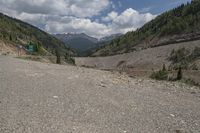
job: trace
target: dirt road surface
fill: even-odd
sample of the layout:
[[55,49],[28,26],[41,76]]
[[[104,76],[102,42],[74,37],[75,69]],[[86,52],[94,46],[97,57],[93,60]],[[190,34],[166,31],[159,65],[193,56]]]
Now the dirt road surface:
[[22,60],[4,56],[0,56],[0,133],[200,133],[200,89],[180,83],[160,82],[146,79],[130,78],[125,75],[103,71],[70,66],[63,66]]

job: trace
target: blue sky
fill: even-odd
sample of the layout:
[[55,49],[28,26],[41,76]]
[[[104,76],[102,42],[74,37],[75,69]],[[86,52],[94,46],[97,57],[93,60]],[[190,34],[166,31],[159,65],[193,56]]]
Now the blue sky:
[[113,0],[114,3],[118,3],[120,2],[123,6],[121,7],[117,6],[117,11],[121,12],[126,9],[128,8],[132,8],[139,11],[143,11],[145,9],[149,9],[145,11],[155,14],[159,14],[165,11],[173,8],[181,4],[182,3],[186,3],[192,0]]
[[114,8],[110,8],[102,12],[99,16],[95,16],[94,18],[98,18],[100,16],[106,15],[108,12],[113,10],[119,13],[120,13],[129,8],[131,8],[144,13],[149,12],[153,14],[158,15],[166,11],[174,8],[178,6],[183,3],[191,2],[191,0],[112,0],[113,4],[114,2],[115,8],[113,9]]
[[189,2],[192,0],[0,0],[0,12],[16,18],[20,19],[33,25],[52,34],[61,33],[85,33],[91,36],[99,38],[105,36],[112,34],[119,33],[124,33],[135,30],[165,11],[169,10],[183,3]]

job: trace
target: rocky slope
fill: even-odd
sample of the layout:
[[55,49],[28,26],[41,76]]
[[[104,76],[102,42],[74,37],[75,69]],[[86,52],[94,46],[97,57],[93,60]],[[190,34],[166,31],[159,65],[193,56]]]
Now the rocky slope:
[[[19,52],[18,48],[14,46],[14,45],[7,42],[7,43],[3,41],[0,40],[0,55],[12,55],[16,56],[20,53]],[[27,52],[23,50],[22,49],[20,54],[23,55],[27,54],[25,53]]]
[[[200,40],[196,40],[196,41],[185,42],[173,44],[150,48],[133,52],[130,53],[104,57],[95,57],[77,58],[75,59],[78,66],[83,66],[95,68],[100,69],[112,70],[117,71],[125,72],[131,76],[142,76],[149,77],[153,70],[158,70],[162,68],[163,64],[165,64],[167,68],[168,68],[171,63],[171,61],[167,58],[169,58],[171,53],[173,50],[177,50],[183,48],[185,48],[192,51],[195,47],[200,47]],[[189,73],[184,75],[187,77],[195,77],[191,79],[193,79],[197,82],[199,82],[200,84],[200,76],[198,76],[198,74],[200,75],[200,66],[199,59],[197,59],[196,62],[198,69],[196,72],[197,76],[193,76],[194,72]]]

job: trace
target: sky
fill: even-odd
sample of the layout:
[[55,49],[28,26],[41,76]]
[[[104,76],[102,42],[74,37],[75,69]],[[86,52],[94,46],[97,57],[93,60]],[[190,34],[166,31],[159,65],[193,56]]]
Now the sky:
[[133,31],[150,21],[160,14],[177,6],[183,3],[189,2],[192,0],[0,0],[0,12],[13,17],[29,23],[51,34],[64,33],[84,33],[94,37],[99,38],[113,34],[120,33],[125,33],[129,31]]

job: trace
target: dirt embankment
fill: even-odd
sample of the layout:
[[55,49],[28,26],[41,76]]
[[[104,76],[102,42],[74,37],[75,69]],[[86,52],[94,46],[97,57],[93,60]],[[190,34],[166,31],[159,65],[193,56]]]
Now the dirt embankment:
[[0,55],[7,55],[17,57],[23,59],[36,61],[48,63],[56,63],[56,57],[52,55],[46,56],[34,55],[28,54],[28,52],[23,48],[18,47],[21,45],[11,44],[11,43],[0,40]]
[[[83,66],[95,68],[99,69],[114,70],[125,72],[129,74],[131,76],[148,76],[153,72],[151,71],[161,69],[163,64],[167,66],[171,63],[168,59],[173,49],[176,50],[184,47],[188,49],[192,49],[196,47],[200,47],[200,40],[196,40],[196,41],[185,42],[156,47],[145,49],[143,50],[130,53],[112,56],[104,57],[96,57],[76,58],[75,60],[77,65],[79,66]],[[195,79],[195,81],[200,81],[200,76],[200,72],[196,71],[199,75],[199,76],[191,76],[194,74],[189,74],[189,72],[186,73],[186,75],[192,75],[189,77],[195,77]],[[200,65],[198,62],[197,64],[200,69]]]
[[13,44],[0,40],[0,55],[11,55],[15,56],[22,55],[26,55],[26,54],[25,50],[21,49],[20,49],[14,44]]

